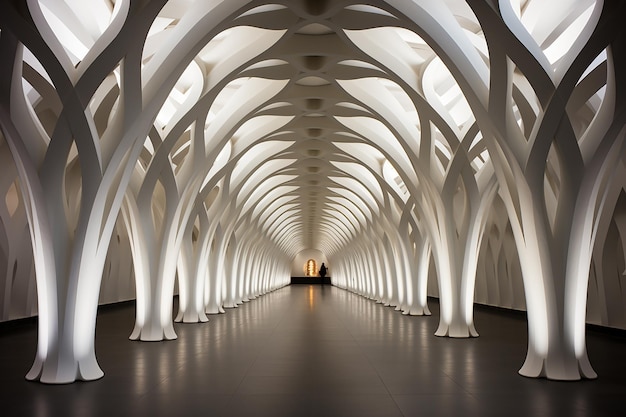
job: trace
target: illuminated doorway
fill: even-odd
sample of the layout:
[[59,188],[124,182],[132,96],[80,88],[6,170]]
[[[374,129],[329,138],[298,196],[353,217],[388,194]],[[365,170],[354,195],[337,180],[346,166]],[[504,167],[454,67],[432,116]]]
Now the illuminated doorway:
[[309,259],[306,264],[305,272],[306,276],[317,276],[317,270],[316,261],[313,259]]

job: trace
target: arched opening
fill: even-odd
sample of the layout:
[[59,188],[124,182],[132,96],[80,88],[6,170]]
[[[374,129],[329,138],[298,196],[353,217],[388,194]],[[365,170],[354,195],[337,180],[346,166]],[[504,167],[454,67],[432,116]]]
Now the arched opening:
[[305,275],[308,276],[317,276],[317,265],[315,260],[314,259],[310,259],[306,262],[305,271]]

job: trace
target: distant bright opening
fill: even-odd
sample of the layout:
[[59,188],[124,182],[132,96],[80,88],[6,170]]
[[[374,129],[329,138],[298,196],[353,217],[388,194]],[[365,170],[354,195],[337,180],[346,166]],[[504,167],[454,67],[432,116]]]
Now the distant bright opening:
[[317,270],[316,261],[313,259],[309,259],[306,264],[305,271],[306,276],[317,276]]

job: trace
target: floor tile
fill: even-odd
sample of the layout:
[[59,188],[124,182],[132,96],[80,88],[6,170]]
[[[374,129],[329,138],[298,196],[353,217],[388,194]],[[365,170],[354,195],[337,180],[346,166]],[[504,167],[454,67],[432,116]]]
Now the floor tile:
[[57,386],[29,382],[24,379],[35,353],[37,336],[35,320],[0,326],[0,411],[7,416],[217,416],[357,416],[361,417],[442,416],[548,416],[553,417],[622,416],[626,406],[626,361],[622,360],[626,347],[626,340],[618,334],[592,330],[588,331],[588,349],[591,362],[600,377],[596,380],[567,383],[520,377],[517,372],[525,357],[527,340],[526,322],[524,315],[479,306],[475,307],[475,322],[481,337],[461,340],[433,336],[439,321],[437,300],[429,300],[432,316],[404,316],[394,309],[337,288],[301,285],[288,287],[265,295],[222,314],[210,316],[210,322],[201,324],[175,324],[178,340],[158,343],[133,342],[127,339],[134,321],[134,305],[127,303],[101,309],[98,316],[96,343],[97,356],[106,376],[98,381]]

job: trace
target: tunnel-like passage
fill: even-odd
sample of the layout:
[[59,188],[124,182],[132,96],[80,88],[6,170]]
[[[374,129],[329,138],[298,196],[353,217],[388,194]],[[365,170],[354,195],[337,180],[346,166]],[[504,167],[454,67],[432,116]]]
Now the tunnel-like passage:
[[[329,293],[351,298],[353,293],[396,311],[397,318],[431,315],[428,297],[437,298],[438,312],[427,327],[454,351],[464,338],[469,350],[483,330],[474,320],[475,303],[527,313],[527,350],[510,374],[557,380],[595,379],[597,375],[587,354],[587,324],[626,329],[626,292],[621,290],[626,261],[626,118],[623,82],[626,72],[626,0],[499,0],[247,1],[22,0],[0,4],[0,228],[0,321],[38,316],[37,348],[27,379],[52,384],[99,380],[105,373],[96,354],[96,321],[99,305],[135,300],[135,313],[127,335],[138,342],[175,341],[188,323],[202,323],[211,328],[249,302],[282,290],[295,277],[317,275],[321,264],[328,266]],[[312,324],[325,322],[313,315]]]

